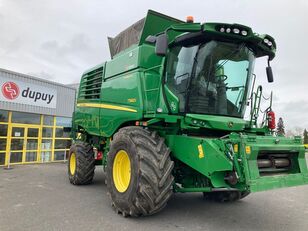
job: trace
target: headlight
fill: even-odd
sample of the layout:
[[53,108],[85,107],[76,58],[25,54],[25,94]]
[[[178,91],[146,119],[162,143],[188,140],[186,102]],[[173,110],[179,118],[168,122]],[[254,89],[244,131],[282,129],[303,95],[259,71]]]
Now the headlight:
[[265,38],[263,41],[267,46],[271,47],[273,44],[269,39]]
[[241,30],[241,34],[244,36],[247,36],[248,32],[244,30],[242,32]]
[[240,30],[236,28],[234,28],[233,31],[233,33],[238,34],[240,33]]
[[249,32],[244,28],[238,27],[234,27],[231,25],[219,25],[221,26],[216,27],[216,31],[220,32],[221,33],[230,33],[243,36],[247,36]]

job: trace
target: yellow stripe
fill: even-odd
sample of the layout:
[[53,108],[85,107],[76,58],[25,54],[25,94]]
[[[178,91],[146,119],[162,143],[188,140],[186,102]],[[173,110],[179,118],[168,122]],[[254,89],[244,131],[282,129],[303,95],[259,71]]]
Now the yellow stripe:
[[137,112],[137,110],[124,107],[111,105],[98,103],[80,103],[76,105],[79,107],[89,107],[100,108],[116,110],[132,112]]

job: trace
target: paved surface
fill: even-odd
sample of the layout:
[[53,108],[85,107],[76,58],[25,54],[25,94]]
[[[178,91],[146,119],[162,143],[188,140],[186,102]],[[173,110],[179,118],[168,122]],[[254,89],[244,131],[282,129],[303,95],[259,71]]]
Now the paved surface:
[[290,230],[295,231],[308,230],[308,186],[304,186],[258,193],[253,194],[239,202],[224,204],[204,201],[200,193],[192,194],[178,194],[174,195],[164,210],[158,214],[153,216],[140,218],[124,218],[113,211],[108,196],[106,195],[107,189],[104,183],[104,175],[102,169],[97,169],[96,176],[92,185],[84,186],[73,186],[69,184],[66,174],[66,164],[54,164],[15,166],[13,170],[6,170],[0,169],[0,231],[12,230],[16,231],[25,230],[109,230],[117,231],[122,230],[138,231],[155,230],[212,230],[268,230]]

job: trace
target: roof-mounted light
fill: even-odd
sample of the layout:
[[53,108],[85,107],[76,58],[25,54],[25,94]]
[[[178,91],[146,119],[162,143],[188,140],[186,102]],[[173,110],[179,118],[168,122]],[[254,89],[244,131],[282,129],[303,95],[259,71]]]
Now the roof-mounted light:
[[267,46],[271,47],[273,44],[268,38],[264,38],[263,41]]
[[238,35],[246,36],[248,35],[248,31],[247,30],[236,27],[227,27],[227,25],[222,25],[221,27],[217,27],[216,30],[222,33],[230,33]]
[[240,30],[238,28],[234,28],[233,31],[233,33],[238,34],[240,33]]
[[247,36],[248,32],[244,30],[242,30],[241,33],[243,36]]
[[194,21],[194,17],[192,16],[187,16],[186,18],[186,22],[189,23],[193,23]]

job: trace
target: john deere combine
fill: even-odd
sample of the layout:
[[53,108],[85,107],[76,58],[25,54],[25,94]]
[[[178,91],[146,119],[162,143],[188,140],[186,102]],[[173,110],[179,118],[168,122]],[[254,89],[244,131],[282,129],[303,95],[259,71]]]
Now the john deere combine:
[[[270,83],[274,80],[269,62],[275,57],[276,45],[274,39],[267,34],[261,35],[254,33],[250,27],[238,24],[214,23],[194,23],[191,17],[185,22],[149,10],[146,17],[133,25],[114,38],[108,38],[112,60],[105,62],[87,71],[82,75],[73,123],[73,132],[75,141],[70,150],[68,169],[70,182],[77,185],[90,183],[93,179],[95,164],[106,166],[107,186],[115,210],[125,216],[138,216],[156,213],[165,206],[173,192],[202,192],[205,197],[220,201],[234,201],[242,198],[253,192],[285,187],[308,184],[308,177],[303,144],[300,138],[287,138],[275,135],[275,116],[270,103],[262,121],[258,121],[263,87],[255,87],[254,62],[259,57],[268,57],[267,77]],[[243,120],[246,107],[250,108],[249,120]]]

